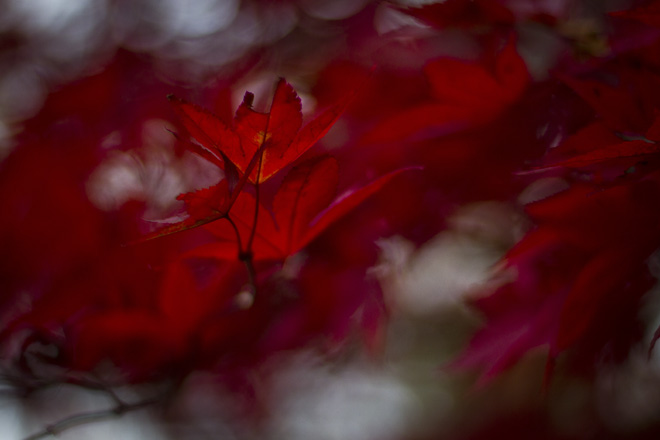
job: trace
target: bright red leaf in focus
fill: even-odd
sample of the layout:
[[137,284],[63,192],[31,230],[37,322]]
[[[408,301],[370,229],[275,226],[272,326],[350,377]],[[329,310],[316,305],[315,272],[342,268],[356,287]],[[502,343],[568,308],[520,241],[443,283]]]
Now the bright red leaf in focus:
[[[335,199],[338,176],[338,167],[335,159],[328,156],[321,156],[304,162],[293,168],[284,179],[273,200],[272,213],[264,206],[260,204],[252,250],[255,260],[274,259],[282,259],[300,250],[327,228],[381,188],[394,177],[404,170],[399,170],[385,175],[364,186],[345,192]],[[187,254],[191,257],[226,259],[236,259],[238,249],[234,232],[231,226],[225,222],[217,222],[206,226],[220,241],[199,247]],[[238,198],[229,216],[237,226],[241,236],[247,236],[254,220],[255,204],[254,196],[243,192]]]
[[[345,99],[327,109],[304,127],[300,99],[290,84],[282,78],[277,85],[269,112],[259,112],[252,108],[253,94],[247,92],[232,121],[228,122],[195,105],[173,96],[169,98],[190,134],[208,150],[219,156],[224,156],[230,161],[243,173],[249,172],[251,182],[264,182],[280,170],[290,164],[311,147],[327,132],[344,110],[349,100]],[[260,161],[256,154],[263,152]]]

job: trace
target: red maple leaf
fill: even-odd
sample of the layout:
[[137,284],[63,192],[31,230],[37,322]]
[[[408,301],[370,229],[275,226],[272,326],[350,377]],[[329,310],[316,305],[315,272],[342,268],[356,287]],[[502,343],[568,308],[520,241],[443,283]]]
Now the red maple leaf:
[[323,137],[341,114],[350,100],[350,96],[331,106],[303,127],[302,107],[300,99],[292,86],[282,78],[277,84],[269,112],[265,113],[252,109],[253,94],[247,91],[232,122],[228,123],[210,112],[195,105],[170,95],[169,98],[190,134],[207,150],[230,161],[243,173],[249,173],[249,180],[253,182],[263,182],[294,161]]
[[217,220],[226,217],[228,210],[227,203],[230,199],[229,185],[227,180],[225,178],[217,184],[211,187],[200,189],[192,192],[179,194],[176,199],[183,201],[185,205],[185,212],[181,215],[168,220],[173,220],[173,223],[141,238],[138,242],[145,241],[150,239],[164,236],[198,227]]
[[[255,202],[254,197],[248,193],[242,193],[237,199],[230,216],[241,237],[249,237],[254,226],[252,250],[255,260],[282,259],[300,250],[327,228],[357,206],[405,169],[395,171],[385,175],[361,187],[347,191],[335,198],[338,178],[338,167],[335,159],[329,156],[321,156],[306,161],[295,167],[288,173],[274,197],[272,211],[260,204],[258,210],[259,214],[254,227]],[[190,257],[222,259],[235,259],[239,251],[240,243],[236,243],[236,235],[230,223],[218,222],[206,227],[219,241],[198,247],[187,254]]]
[[428,82],[430,98],[403,109],[382,121],[366,134],[363,140],[367,142],[393,142],[413,135],[444,134],[484,125],[494,120],[519,99],[529,84],[530,78],[525,62],[517,52],[514,39],[510,38],[496,56],[494,60],[469,61],[445,57],[433,60],[425,66],[424,73]]
[[550,363],[561,353],[570,352],[576,366],[589,367],[603,350],[609,350],[614,359],[624,357],[632,341],[639,337],[635,318],[641,297],[654,284],[645,261],[656,248],[659,238],[657,227],[660,212],[656,206],[646,201],[656,199],[660,190],[657,173],[652,180],[634,181],[597,192],[593,185],[577,185],[559,194],[528,205],[527,212],[537,225],[504,258],[502,266],[516,274],[516,279],[499,287],[488,295],[475,300],[474,304],[485,316],[487,324],[472,340],[469,347],[454,365],[464,367],[481,367],[484,372],[482,380],[487,380],[511,366],[530,350],[543,345],[549,347]]
[[351,98],[351,94],[328,108],[309,123],[303,127],[300,99],[290,84],[281,78],[277,84],[269,113],[262,113],[252,109],[253,94],[247,91],[231,123],[227,123],[221,118],[202,108],[170,95],[169,99],[179,115],[185,128],[201,145],[189,141],[184,142],[187,148],[224,168],[226,179],[212,187],[179,195],[178,199],[185,202],[186,218],[143,237],[142,241],[194,228],[226,217],[237,202],[240,207],[233,211],[248,210],[243,192],[247,179],[256,184],[263,183],[283,168],[290,164],[311,147],[327,132],[341,114]]

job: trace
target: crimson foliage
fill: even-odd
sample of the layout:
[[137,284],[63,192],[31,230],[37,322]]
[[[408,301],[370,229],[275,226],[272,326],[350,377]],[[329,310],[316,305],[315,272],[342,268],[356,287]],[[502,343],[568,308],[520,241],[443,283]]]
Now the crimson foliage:
[[[621,363],[644,337],[638,311],[655,281],[647,264],[660,245],[660,78],[658,1],[632,2],[626,10],[595,13],[582,1],[449,0],[418,7],[389,4],[371,5],[345,23],[348,55],[325,59],[310,75],[282,68],[288,79],[275,80],[275,68],[247,62],[209,85],[176,85],[163,81],[154,59],[121,50],[101,72],[75,81],[50,94],[38,114],[22,123],[12,152],[0,165],[0,242],[5,256],[1,266],[0,341],[7,370],[28,381],[78,382],[80,377],[101,377],[111,386],[149,382],[181,382],[196,370],[247,376],[281,350],[348,345],[355,334],[375,353],[380,351],[391,310],[373,269],[381,260],[377,240],[398,234],[419,248],[444,230],[456,207],[483,200],[500,200],[525,214],[530,225],[522,238],[505,252],[488,286],[463,298],[484,320],[451,366],[479,372],[481,386],[495,380],[541,346],[547,358],[546,385],[556,372],[593,379],[605,363]],[[383,9],[415,22],[392,38],[365,31],[363,23],[377,18]],[[273,97],[246,92],[232,117],[231,95],[244,92],[243,78],[269,77]],[[460,58],[437,48],[454,36],[465,51]],[[535,183],[562,182],[557,188],[525,198]],[[405,62],[391,60],[388,50],[404,57],[409,43],[417,49]],[[550,50],[541,55],[531,52],[536,34]],[[592,16],[580,33],[576,9]],[[373,50],[374,40],[387,49]]]

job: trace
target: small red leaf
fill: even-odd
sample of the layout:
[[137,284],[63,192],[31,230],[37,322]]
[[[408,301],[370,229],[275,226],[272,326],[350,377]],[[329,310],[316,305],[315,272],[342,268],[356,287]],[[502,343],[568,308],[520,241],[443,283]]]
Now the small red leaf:
[[335,104],[326,109],[314,119],[304,126],[297,134],[290,146],[285,150],[280,152],[273,150],[269,153],[272,161],[274,155],[283,163],[289,164],[299,157],[327,133],[344,111],[353,98],[354,93],[350,93]]
[[228,185],[226,180],[223,180],[215,186],[194,191],[194,192],[180,194],[177,199],[185,202],[187,212],[193,221],[197,221],[224,214],[220,210],[220,208],[228,197]]
[[187,218],[155,231],[140,238],[140,242],[195,228],[215,221],[223,217],[227,214],[222,208],[228,198],[229,193],[227,180],[223,179],[220,183],[212,187],[207,188],[188,193],[179,194],[176,199],[185,201]]
[[[257,112],[251,108],[251,94],[246,94],[246,98],[237,111],[235,122],[235,130],[241,140],[245,157],[239,158],[237,162],[229,154],[228,156],[237,166],[241,171],[245,172],[248,164],[252,157],[264,146],[263,160],[259,181],[264,181],[282,167],[277,159],[277,152],[286,150],[302,124],[301,101],[291,86],[281,78],[277,85],[269,113]],[[254,182],[257,176],[255,169],[249,178]],[[271,160],[271,153],[276,152],[275,156]]]
[[204,146],[208,150],[217,156],[220,151],[227,155],[232,161],[239,161],[244,162],[250,160],[245,158],[245,154],[242,149],[240,139],[227,125],[224,121],[210,112],[198,106],[169,94],[168,99],[172,104],[182,121],[184,126],[191,136]]
[[266,137],[267,146],[264,150],[263,163],[260,181],[266,180],[282,168],[290,163],[298,157],[300,153],[288,154],[292,143],[302,125],[302,105],[300,99],[291,85],[280,79],[273,99]]

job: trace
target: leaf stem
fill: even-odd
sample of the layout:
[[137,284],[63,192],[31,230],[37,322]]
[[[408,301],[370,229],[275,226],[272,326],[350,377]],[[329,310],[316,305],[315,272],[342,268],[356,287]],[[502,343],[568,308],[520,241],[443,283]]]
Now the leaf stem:
[[259,154],[259,158],[257,172],[257,177],[255,183],[255,207],[252,226],[246,247],[246,250],[251,253],[253,241],[255,236],[258,220],[260,200],[260,182],[259,178],[261,171],[263,159],[263,148],[260,148]]
[[[243,249],[240,233],[235,223],[232,218],[228,215],[225,217],[234,230],[236,236],[238,248],[238,259],[244,263],[248,276],[248,283],[251,287],[254,295],[256,292],[256,271],[254,267],[253,260],[253,256],[251,251],[248,247]],[[251,246],[251,242],[250,244],[247,246]]]
[[239,231],[236,224],[230,216],[228,213],[227,215],[222,218],[226,219],[231,226],[234,231],[236,238],[237,241],[239,260],[241,255],[245,252],[242,246],[242,242]]
[[241,260],[245,265],[248,276],[248,282],[252,289],[252,294],[256,296],[257,289],[256,284],[256,271],[254,267],[253,258],[251,252],[243,253]]
[[[246,180],[250,175],[256,163],[257,169],[255,180],[255,207],[253,221],[248,239],[246,245],[245,250],[240,252],[239,258],[245,265],[248,275],[249,283],[252,287],[253,293],[256,297],[257,288],[256,281],[256,271],[254,267],[252,248],[257,226],[258,220],[260,200],[260,177],[262,169],[264,152],[267,145],[267,138],[270,123],[270,119],[274,103],[275,98],[273,98],[270,109],[267,116],[262,139],[261,144],[251,159],[249,164],[237,187],[238,190],[244,186]],[[235,200],[233,200],[230,205],[231,206]]]
[[225,203],[222,207],[220,211],[226,214],[228,214],[231,208],[236,201],[247,181],[251,173],[260,161],[260,158],[264,148],[263,143],[262,145],[252,158],[249,163],[245,171],[236,185],[231,194],[229,199]]

